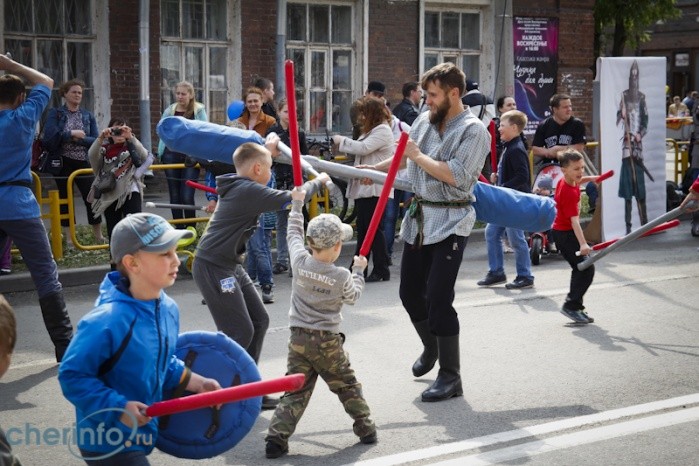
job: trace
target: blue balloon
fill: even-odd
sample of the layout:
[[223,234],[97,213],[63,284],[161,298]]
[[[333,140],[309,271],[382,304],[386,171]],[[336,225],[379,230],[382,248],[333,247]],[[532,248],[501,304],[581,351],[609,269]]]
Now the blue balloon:
[[229,120],[233,121],[237,119],[242,115],[244,108],[244,102],[241,100],[235,100],[230,103],[227,109],[227,113]]

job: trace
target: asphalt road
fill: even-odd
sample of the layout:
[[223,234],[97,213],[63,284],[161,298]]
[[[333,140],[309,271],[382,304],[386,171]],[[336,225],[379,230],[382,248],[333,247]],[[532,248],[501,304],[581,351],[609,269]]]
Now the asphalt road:
[[[586,307],[597,322],[584,327],[573,326],[558,312],[567,291],[570,269],[560,257],[547,257],[534,269],[536,288],[509,292],[502,286],[484,290],[475,284],[487,271],[486,249],[481,235],[475,235],[468,244],[456,289],[455,305],[461,321],[461,362],[465,396],[440,403],[421,403],[420,394],[434,379],[437,370],[415,380],[409,370],[419,351],[419,342],[398,299],[398,259],[390,282],[368,284],[358,306],[346,308],[342,328],[347,337],[346,346],[378,427],[379,442],[374,446],[359,445],[340,403],[321,381],[290,444],[290,454],[278,460],[265,460],[263,439],[271,414],[263,411],[248,436],[226,454],[197,464],[228,465],[289,464],[297,465],[392,464],[646,464],[681,465],[696,464],[699,453],[699,277],[699,240],[690,236],[686,221],[678,229],[637,241],[601,260],[593,284],[586,296]],[[75,422],[72,406],[61,396],[48,338],[42,324],[34,292],[8,295],[18,315],[19,339],[11,368],[0,383],[0,424],[4,429],[63,428]],[[285,371],[290,278],[276,275],[276,302],[268,307],[271,323],[260,366],[263,379],[281,376]],[[181,307],[181,330],[214,330],[213,322],[191,279],[183,275],[169,291]],[[25,465],[80,464],[63,445],[47,445],[15,436],[15,449]],[[66,297],[74,323],[90,309],[96,295],[96,286],[67,288]],[[195,461],[172,458],[156,450],[150,457],[153,465],[190,465]],[[514,279],[514,259],[508,254],[506,272]],[[340,262],[349,263],[349,250]]]

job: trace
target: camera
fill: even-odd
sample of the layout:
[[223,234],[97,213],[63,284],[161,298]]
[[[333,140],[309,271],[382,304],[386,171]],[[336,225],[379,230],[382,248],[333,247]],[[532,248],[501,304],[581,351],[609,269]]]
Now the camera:
[[122,135],[122,129],[117,127],[112,127],[114,128],[110,128],[110,133],[115,136],[119,136]]

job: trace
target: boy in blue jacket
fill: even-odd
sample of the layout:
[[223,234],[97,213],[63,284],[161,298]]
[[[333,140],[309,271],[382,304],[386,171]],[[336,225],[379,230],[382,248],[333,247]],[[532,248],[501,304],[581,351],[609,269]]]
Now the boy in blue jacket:
[[192,235],[189,230],[177,230],[161,217],[148,213],[137,213],[124,218],[114,228],[110,242],[111,254],[117,265],[117,271],[107,274],[101,285],[96,307],[79,322],[77,332],[62,361],[58,377],[64,395],[76,408],[76,441],[83,459],[90,465],[124,464],[135,465],[148,465],[147,456],[154,447],[158,429],[158,421],[143,414],[149,405],[162,399],[163,392],[183,385],[189,392],[202,392],[220,389],[218,382],[191,372],[174,354],[179,330],[179,306],[162,290],[175,282],[180,262],[176,253],[177,242]]

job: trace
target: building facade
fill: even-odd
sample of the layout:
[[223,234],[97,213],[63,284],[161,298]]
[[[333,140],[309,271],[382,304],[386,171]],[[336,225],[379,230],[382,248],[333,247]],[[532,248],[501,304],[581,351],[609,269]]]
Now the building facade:
[[[572,93],[578,117],[591,124],[593,0],[535,0],[531,1],[485,0],[151,0],[0,0],[3,16],[0,26],[1,47],[14,57],[52,76],[58,85],[65,80],[76,77],[86,81],[85,106],[94,111],[101,127],[113,116],[124,116],[134,129],[149,119],[153,146],[158,142],[154,130],[164,108],[173,101],[173,86],[184,79],[194,84],[197,100],[205,104],[211,122],[226,123],[227,103],[240,98],[243,91],[258,76],[274,80],[278,98],[283,92],[283,61],[290,58],[295,62],[295,82],[300,124],[310,134],[351,131],[348,112],[352,100],[362,95],[369,81],[378,80],[386,83],[388,100],[394,105],[400,101],[402,83],[419,79],[422,72],[440,61],[456,62],[470,78],[479,82],[483,93],[494,96],[513,93],[512,15],[558,17],[560,27],[558,81],[559,92]],[[52,105],[61,104],[55,92]]]

